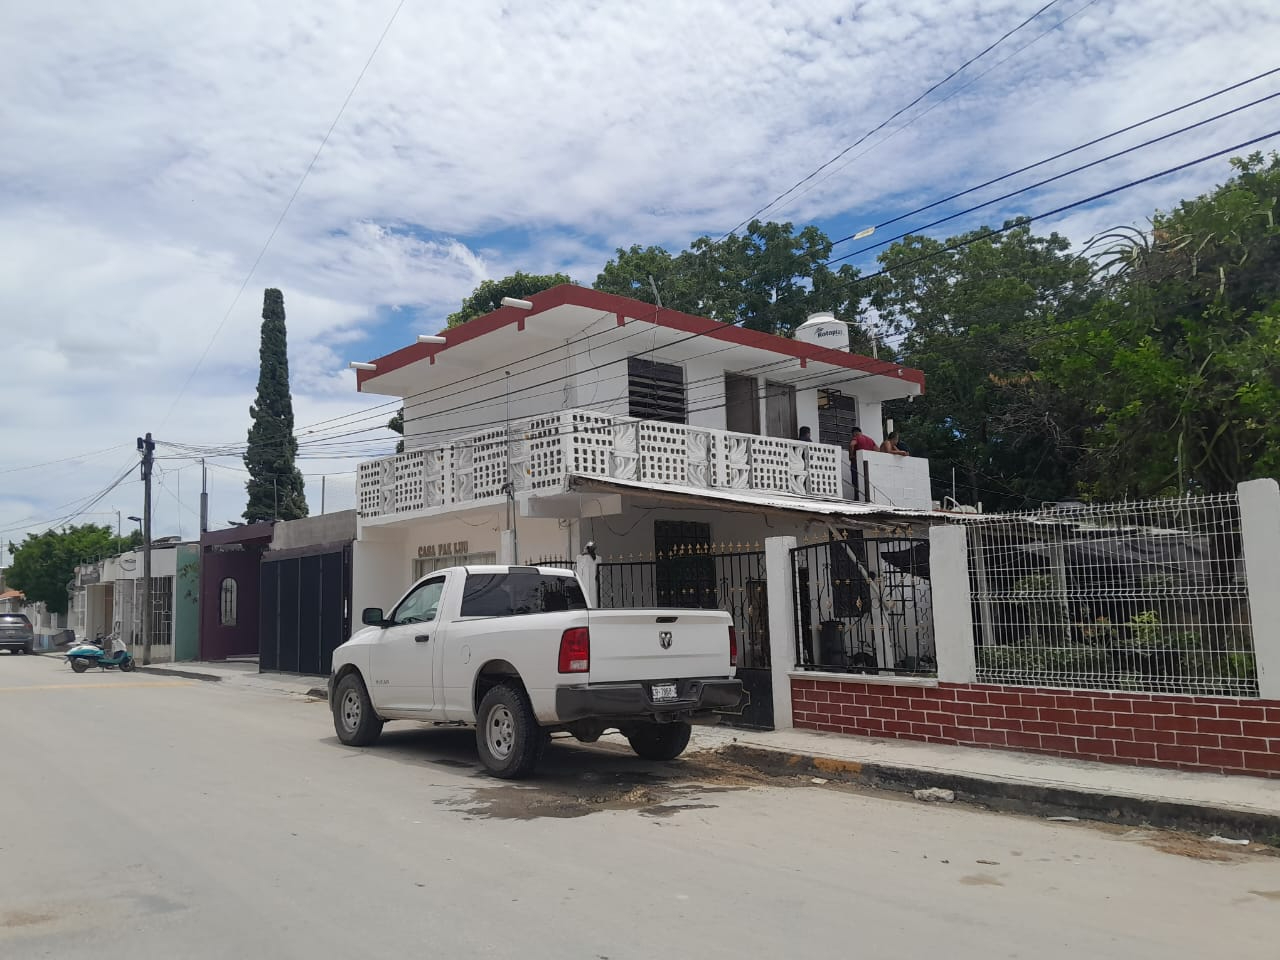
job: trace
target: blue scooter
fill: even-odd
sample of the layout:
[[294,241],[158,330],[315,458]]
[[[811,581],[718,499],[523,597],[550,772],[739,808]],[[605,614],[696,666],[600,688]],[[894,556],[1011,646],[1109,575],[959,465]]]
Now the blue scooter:
[[108,656],[101,641],[91,641],[74,646],[66,652],[66,657],[72,669],[77,673],[83,673],[95,665],[104,671],[117,667],[124,672],[135,670],[135,660],[118,636],[112,634],[111,638],[112,654]]

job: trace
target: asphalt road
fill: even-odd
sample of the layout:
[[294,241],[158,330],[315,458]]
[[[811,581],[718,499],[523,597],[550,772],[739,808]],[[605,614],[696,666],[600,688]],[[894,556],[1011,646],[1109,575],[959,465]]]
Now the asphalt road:
[[867,794],[805,781],[768,781],[705,756],[667,766],[646,764],[610,746],[553,745],[543,777],[516,787],[478,774],[470,734],[393,724],[377,747],[361,751],[338,745],[324,704],[248,686],[114,673],[75,675],[55,657],[0,657],[0,957],[114,960],[158,958],[483,957],[535,960],[812,956],[992,958],[1276,958],[1280,949],[1280,859],[1163,834],[1053,823]]

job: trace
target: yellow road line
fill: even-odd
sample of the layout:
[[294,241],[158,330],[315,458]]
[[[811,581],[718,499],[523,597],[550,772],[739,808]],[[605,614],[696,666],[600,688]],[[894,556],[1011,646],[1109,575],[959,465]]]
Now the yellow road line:
[[11,687],[0,687],[0,693],[27,691],[39,691],[73,689],[80,690],[91,690],[114,689],[133,687],[180,687],[194,685],[195,681],[180,680],[166,681],[111,682],[96,684],[71,683],[52,685],[38,685]]

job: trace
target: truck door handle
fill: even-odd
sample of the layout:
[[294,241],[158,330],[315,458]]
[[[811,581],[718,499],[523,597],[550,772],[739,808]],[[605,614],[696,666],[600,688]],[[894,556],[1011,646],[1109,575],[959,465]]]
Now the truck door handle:
[[414,638],[416,643],[427,643],[430,639],[430,635],[418,635]]

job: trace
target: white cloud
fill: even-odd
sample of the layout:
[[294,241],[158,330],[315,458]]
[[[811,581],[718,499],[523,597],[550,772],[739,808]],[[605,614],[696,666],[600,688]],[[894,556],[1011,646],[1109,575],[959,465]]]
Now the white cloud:
[[[364,407],[344,366],[433,325],[483,278],[515,270],[564,271],[589,283],[615,246],[659,242],[677,250],[701,232],[718,235],[834,154],[1027,14],[1031,5],[1010,0],[937,0],[927,3],[761,0],[608,4],[585,0],[533,3],[406,4],[257,270],[216,338],[212,337],[396,3],[332,0],[291,7],[252,1],[99,4],[67,1],[10,10],[0,44],[7,149],[0,152],[0,327],[6,348],[4,469],[122,443],[115,456],[0,475],[0,530],[102,488],[140,431],[189,443],[242,442],[255,385],[261,288],[278,285],[286,293],[295,399],[300,426]],[[896,122],[773,213],[799,223],[901,211],[1225,85],[1270,62],[1280,34],[1280,9],[1266,1],[1170,4],[1165,0],[1066,0],[940,93],[991,71],[907,127]],[[1016,210],[1045,210],[1264,130],[1260,109],[953,224],[955,233]],[[1136,220],[1224,177],[1224,161],[1125,194],[1052,224],[1078,238],[1102,226]],[[231,519],[243,508],[242,477],[216,469],[215,519]],[[1088,153],[1090,158],[1186,122],[1173,118]],[[1001,66],[991,65],[1075,9],[1084,11]],[[351,460],[306,461],[308,472],[352,468]],[[195,505],[194,471],[181,473],[182,500]],[[175,408],[174,401],[207,345],[210,352]]]

